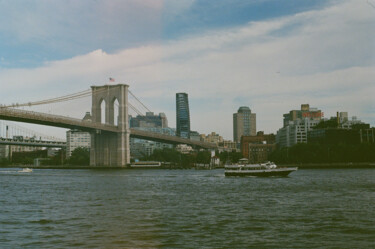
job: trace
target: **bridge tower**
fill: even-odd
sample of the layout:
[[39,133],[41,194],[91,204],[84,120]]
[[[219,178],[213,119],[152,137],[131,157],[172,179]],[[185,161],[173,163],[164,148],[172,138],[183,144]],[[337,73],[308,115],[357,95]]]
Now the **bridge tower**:
[[[115,118],[117,118],[118,133],[111,133],[103,131],[97,131],[91,134],[90,166],[97,166],[123,167],[130,163],[129,134],[130,135],[128,117],[128,85],[122,84],[115,85],[92,86],[92,122],[102,123],[102,113],[101,106],[104,100],[105,106],[105,124],[111,125],[115,125]],[[116,99],[118,102],[118,117],[115,117],[115,107]]]

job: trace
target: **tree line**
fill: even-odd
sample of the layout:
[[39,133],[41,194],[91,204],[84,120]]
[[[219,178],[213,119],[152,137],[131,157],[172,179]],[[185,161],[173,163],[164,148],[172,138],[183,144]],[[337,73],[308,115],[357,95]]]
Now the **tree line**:
[[277,163],[330,163],[363,162],[375,162],[375,144],[364,143],[360,144],[329,144],[307,143],[300,143],[288,148],[289,147],[280,148],[276,150],[270,155],[269,159]]

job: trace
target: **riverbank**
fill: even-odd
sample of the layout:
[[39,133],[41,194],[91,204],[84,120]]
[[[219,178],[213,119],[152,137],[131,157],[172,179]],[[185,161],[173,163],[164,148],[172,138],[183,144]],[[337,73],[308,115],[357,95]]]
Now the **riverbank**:
[[[345,168],[349,169],[364,168],[375,168],[375,163],[305,163],[301,164],[277,164],[278,166],[283,167],[297,167],[300,169],[341,169]],[[10,165],[4,166],[3,164],[0,168],[21,168],[44,169],[93,169],[104,170],[133,169],[129,166],[125,167],[112,167],[88,166],[66,165],[45,165],[41,166],[25,165]],[[190,169],[177,166],[173,167],[169,166],[170,167],[161,167],[157,169]],[[189,168],[194,170],[194,167]],[[218,169],[217,167],[212,169]]]
[[368,163],[311,163],[291,164],[278,164],[278,166],[283,167],[297,167],[300,169],[323,169],[346,168],[350,169],[361,168],[374,168],[375,170],[375,163],[370,163],[366,162]]

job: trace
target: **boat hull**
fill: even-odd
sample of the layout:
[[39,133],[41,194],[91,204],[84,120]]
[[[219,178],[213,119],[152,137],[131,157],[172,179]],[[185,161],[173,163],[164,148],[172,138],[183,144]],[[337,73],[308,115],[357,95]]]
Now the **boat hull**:
[[297,168],[287,168],[283,169],[279,169],[259,170],[243,170],[239,171],[235,170],[231,170],[225,171],[225,176],[248,176],[267,177],[275,176],[280,177],[285,177],[289,175],[291,173],[297,170]]

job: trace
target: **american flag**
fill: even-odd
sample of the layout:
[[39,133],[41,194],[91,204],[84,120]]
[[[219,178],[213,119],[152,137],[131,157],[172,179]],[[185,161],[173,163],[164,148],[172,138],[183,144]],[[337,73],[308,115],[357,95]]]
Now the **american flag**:
[[115,79],[110,77],[109,80],[111,82],[115,82]]

